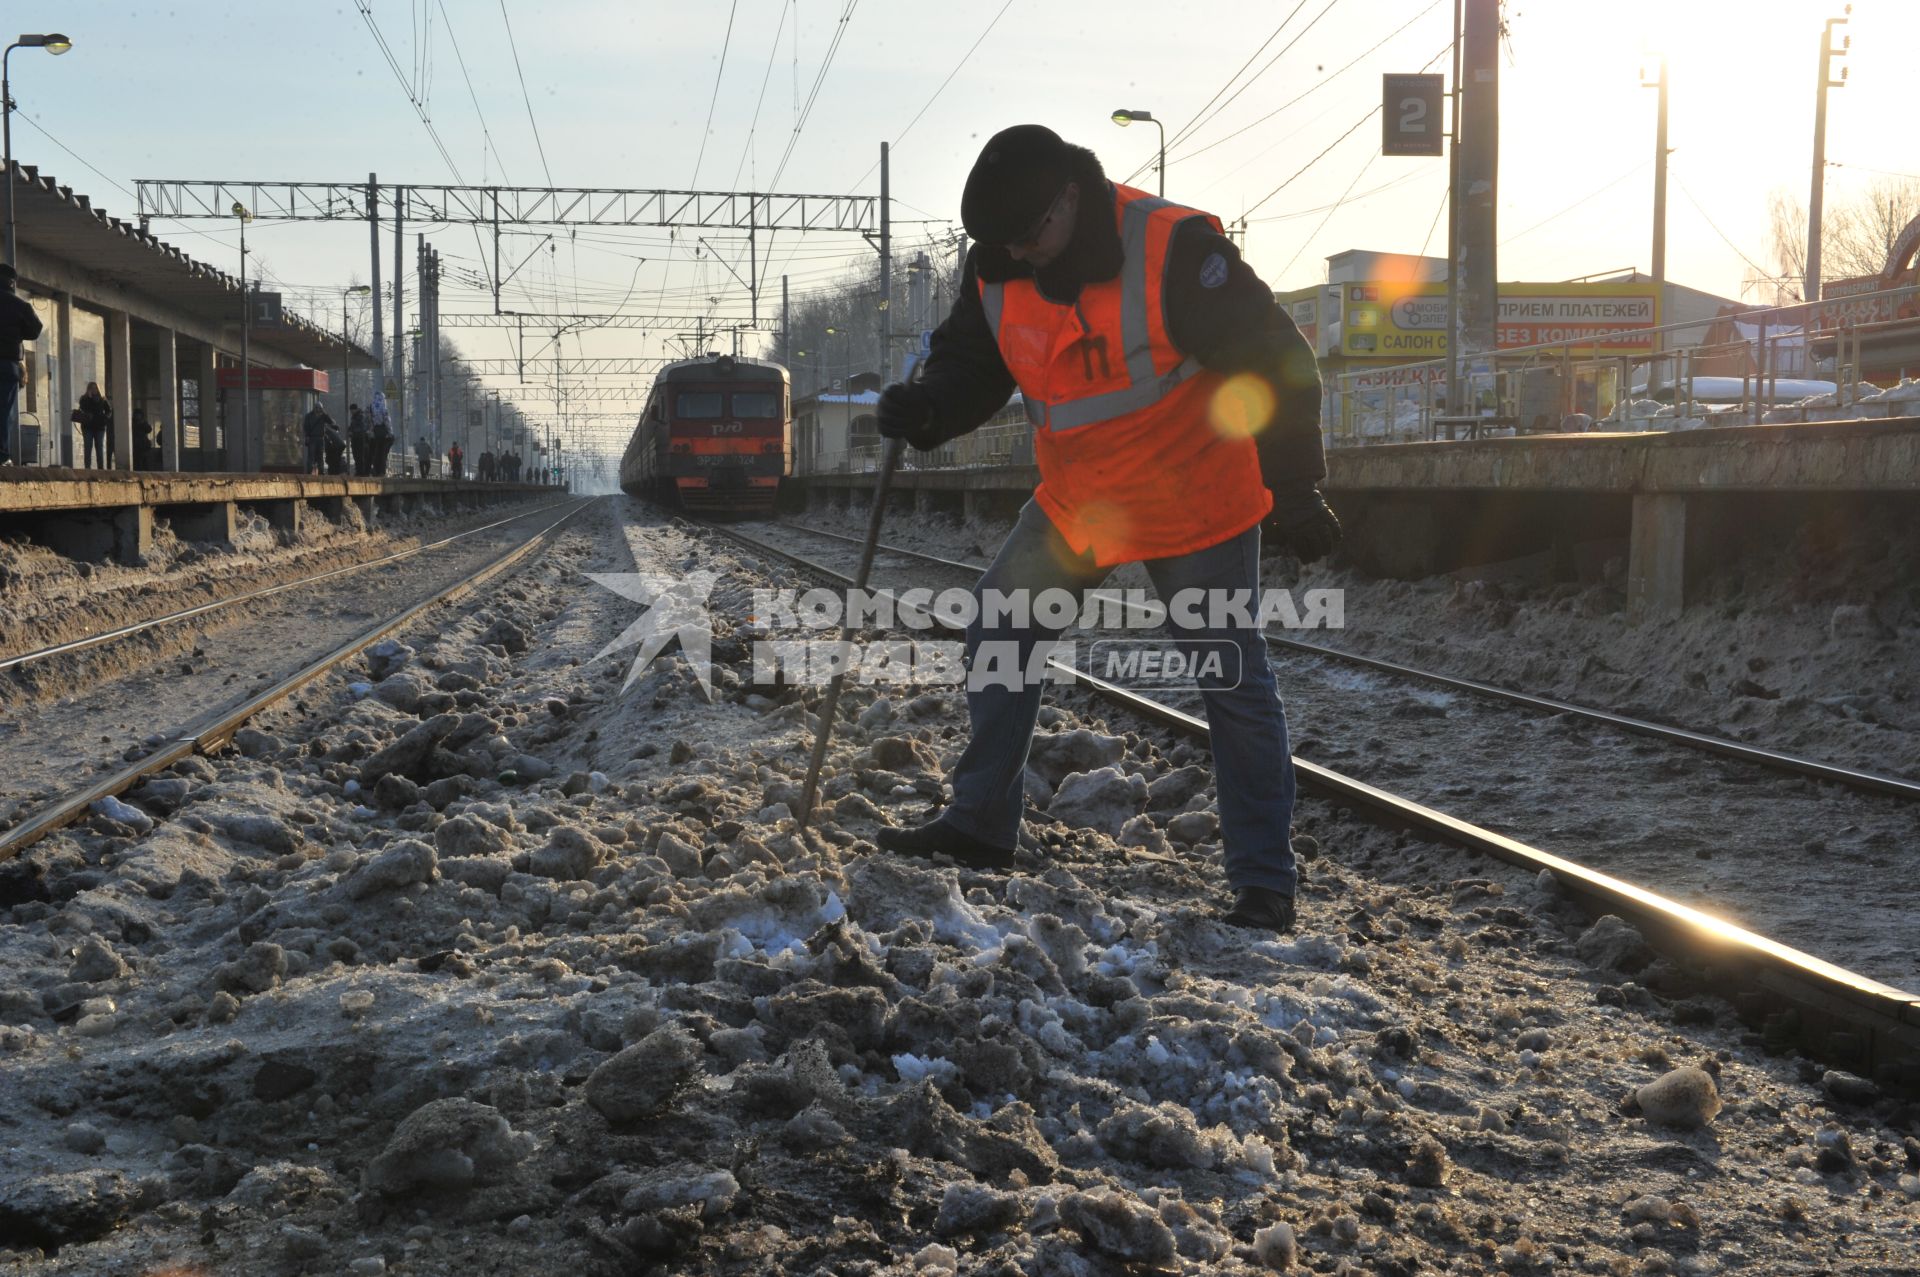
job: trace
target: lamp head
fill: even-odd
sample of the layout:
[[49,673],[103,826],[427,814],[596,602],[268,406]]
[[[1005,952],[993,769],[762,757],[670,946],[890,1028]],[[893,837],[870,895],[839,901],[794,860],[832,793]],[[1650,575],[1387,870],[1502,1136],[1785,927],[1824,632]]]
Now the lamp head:
[[1153,118],[1150,112],[1142,110],[1116,109],[1110,117],[1115,124],[1124,127],[1134,122],[1153,122]]
[[365,296],[370,294],[372,290],[370,285],[360,284],[348,288],[342,291],[348,294],[361,296]]
[[240,202],[235,201],[231,207],[231,214],[244,222],[250,222],[253,218],[249,210]]
[[72,42],[66,35],[55,33],[44,34],[21,34],[15,42],[22,47],[40,47],[55,55],[64,54],[72,48]]

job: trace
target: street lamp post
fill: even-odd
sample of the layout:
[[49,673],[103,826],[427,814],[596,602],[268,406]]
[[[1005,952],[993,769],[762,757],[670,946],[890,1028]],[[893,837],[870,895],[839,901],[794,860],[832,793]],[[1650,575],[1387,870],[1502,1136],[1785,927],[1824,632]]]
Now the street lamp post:
[[247,252],[245,242],[245,227],[252,219],[252,213],[236,200],[231,207],[231,213],[238,219],[240,234],[240,286],[243,316],[242,329],[242,353],[240,453],[243,463],[251,455],[250,404],[250,331],[252,302],[248,295],[247,272]]
[[1159,131],[1158,194],[1163,197],[1165,193],[1165,148],[1164,127],[1150,112],[1143,110],[1116,109],[1110,117],[1115,124],[1124,127],[1136,121],[1154,123]]
[[64,54],[72,48],[72,41],[62,34],[22,34],[0,54],[0,146],[4,146],[5,179],[5,260],[8,265],[17,267],[14,196],[10,135],[11,96],[7,62],[13,49],[24,47],[40,47],[55,55]]
[[[0,149],[4,149],[4,252],[6,265],[17,267],[15,224],[15,195],[10,136],[11,95],[7,63],[13,49],[21,47],[42,47],[54,55],[64,54],[73,46],[66,36],[58,34],[22,34],[0,54]],[[24,462],[15,433],[17,414],[17,388],[11,407],[0,422],[0,453]]]

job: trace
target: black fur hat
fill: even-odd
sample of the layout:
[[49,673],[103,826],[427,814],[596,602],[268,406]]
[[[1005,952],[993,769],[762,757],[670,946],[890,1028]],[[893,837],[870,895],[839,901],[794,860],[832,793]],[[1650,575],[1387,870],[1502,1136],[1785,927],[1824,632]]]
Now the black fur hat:
[[1023,124],[1000,131],[987,142],[967,179],[962,198],[962,220],[969,235],[983,244],[1004,245],[1022,238],[1043,218],[1072,175],[1073,148],[1051,130],[1039,124]]

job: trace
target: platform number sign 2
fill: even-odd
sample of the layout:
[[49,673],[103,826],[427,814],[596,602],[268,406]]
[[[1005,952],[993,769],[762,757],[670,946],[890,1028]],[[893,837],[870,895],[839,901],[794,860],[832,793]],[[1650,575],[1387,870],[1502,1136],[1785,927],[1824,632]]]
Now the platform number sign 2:
[[1443,113],[1444,77],[1439,74],[1384,74],[1383,79],[1383,156],[1439,156],[1443,154],[1445,133]]

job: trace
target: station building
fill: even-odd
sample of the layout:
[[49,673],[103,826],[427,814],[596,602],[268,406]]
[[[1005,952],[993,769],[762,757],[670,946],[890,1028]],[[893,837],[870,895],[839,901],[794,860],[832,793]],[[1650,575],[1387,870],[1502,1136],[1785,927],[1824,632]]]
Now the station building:
[[241,430],[242,285],[239,279],[164,243],[146,227],[111,216],[53,177],[16,162],[13,168],[19,293],[33,305],[43,324],[41,337],[21,349],[26,368],[19,401],[21,465],[77,466],[84,456],[80,427],[70,419],[89,382],[96,383],[114,407],[114,467],[135,468],[133,410],[144,409],[158,453],[149,469],[249,472],[301,470],[300,417],[329,384],[327,370],[379,367],[369,351],[303,318],[278,309],[272,294],[253,293],[254,317],[249,338],[249,429]]

